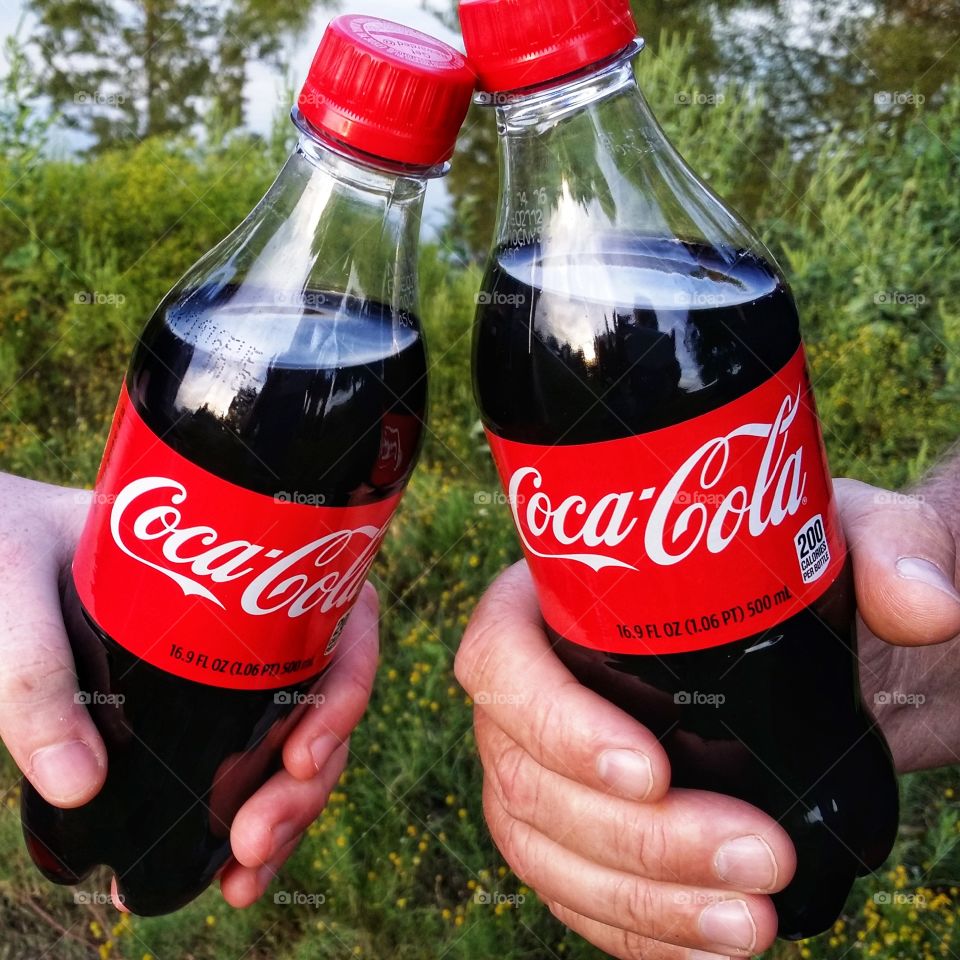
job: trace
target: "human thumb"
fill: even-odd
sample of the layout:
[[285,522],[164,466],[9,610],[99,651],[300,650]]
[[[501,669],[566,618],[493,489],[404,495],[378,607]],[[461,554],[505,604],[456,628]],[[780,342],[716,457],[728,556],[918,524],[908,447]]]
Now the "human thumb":
[[914,646],[940,643],[960,634],[960,596],[956,584],[956,541],[944,519],[919,493],[914,495],[895,493],[852,480],[837,480],[836,491],[845,533],[852,556],[855,586],[859,612],[867,627],[879,638],[891,644]]

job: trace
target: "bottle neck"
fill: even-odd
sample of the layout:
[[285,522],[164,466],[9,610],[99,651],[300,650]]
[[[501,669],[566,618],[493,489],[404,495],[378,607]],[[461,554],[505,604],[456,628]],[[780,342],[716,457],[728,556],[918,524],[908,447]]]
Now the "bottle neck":
[[543,123],[551,124],[564,117],[575,113],[616,94],[637,86],[631,61],[644,50],[644,40],[638,39],[627,47],[606,60],[591,65],[573,74],[521,90],[479,94],[477,100],[481,105],[492,104],[496,107],[498,131],[501,136],[515,135],[537,128]]
[[633,60],[644,48],[639,40],[606,61],[555,82],[517,92],[482,95],[478,102],[494,102],[500,145],[501,194],[496,246],[555,245],[589,251],[591,241],[603,233],[615,233],[703,242],[719,248],[756,248],[759,244],[709,189],[698,179],[664,134],[640,89],[634,73]]
[[415,316],[417,309],[417,249],[426,181],[444,171],[439,168],[408,167],[350,153],[349,148],[326,138],[299,118],[300,141],[262,200],[245,220],[211,255],[222,263],[218,272],[224,281],[254,291],[277,291],[290,302],[302,294],[306,305],[316,292],[331,293],[361,302],[376,302],[392,308],[395,314]]
[[[318,161],[335,157],[341,158],[353,171],[347,176],[363,176],[363,171],[375,175],[379,174],[388,178],[408,178],[421,182],[445,176],[451,167],[449,162],[426,166],[407,164],[363,152],[352,147],[347,143],[336,139],[311,124],[295,105],[291,112],[291,120],[299,132],[299,146],[309,151]],[[347,167],[342,171],[347,174]]]

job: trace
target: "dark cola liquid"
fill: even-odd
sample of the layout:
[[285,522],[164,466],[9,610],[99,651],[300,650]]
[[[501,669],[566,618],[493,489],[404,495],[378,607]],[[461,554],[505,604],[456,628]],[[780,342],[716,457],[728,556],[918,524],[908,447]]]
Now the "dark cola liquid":
[[[507,439],[541,445],[581,444],[627,437],[679,423],[733,401],[766,381],[793,356],[801,340],[793,297],[777,273],[756,255],[663,240],[609,237],[594,254],[544,255],[536,246],[501,250],[488,270],[474,337],[475,389],[487,428]],[[810,608],[765,633],[707,650],[662,656],[609,654],[578,647],[551,632],[558,655],[579,679],[656,731],[671,757],[674,785],[714,790],[746,799],[782,822],[797,846],[799,863],[795,880],[775,899],[783,938],[808,937],[828,927],[841,911],[854,878],[878,867],[887,857],[898,826],[898,789],[888,749],[862,702],[856,673],[854,600],[849,565],[836,583]],[[677,703],[676,695],[690,690],[720,694],[724,702]]]
[[[155,433],[189,460],[231,482],[264,494],[310,497],[328,506],[358,505],[391,496],[407,482],[418,453],[426,405],[426,361],[418,324],[412,317],[394,318],[387,307],[316,292],[300,296],[220,288],[194,290],[155,315],[135,350],[127,384],[136,409]],[[203,891],[229,856],[229,826],[239,806],[279,767],[280,747],[302,711],[295,694],[308,691],[316,678],[280,690],[244,691],[206,686],[171,675],[135,657],[96,627],[81,607],[70,584],[64,606],[81,688],[94,696],[90,709],[109,749],[108,777],[102,792],[86,806],[72,810],[54,809],[25,782],[22,808],[25,833],[32,856],[47,877],[59,883],[77,883],[98,863],[112,867],[127,908],[151,916],[176,910]],[[382,457],[382,426],[393,424],[401,442]]]

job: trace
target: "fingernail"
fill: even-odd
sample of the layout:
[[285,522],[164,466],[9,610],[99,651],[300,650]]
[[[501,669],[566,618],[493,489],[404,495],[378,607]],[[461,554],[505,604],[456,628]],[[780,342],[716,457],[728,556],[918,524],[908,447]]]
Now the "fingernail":
[[90,747],[82,741],[75,740],[46,747],[36,751],[30,758],[31,778],[45,797],[52,802],[67,803],[90,791],[92,785],[100,780],[100,764]]
[[310,752],[311,758],[315,767],[318,772],[326,765],[333,753],[340,745],[341,741],[331,734],[326,734],[312,741],[310,748]]
[[772,888],[776,883],[778,872],[777,864],[772,849],[760,836],[751,835],[729,840],[720,847],[715,858],[716,871],[721,880],[745,890],[766,890]]
[[927,559],[916,557],[900,557],[896,563],[896,569],[899,576],[906,580],[924,583],[945,594],[957,603],[960,603],[960,594],[957,590],[952,579],[938,566]]
[[737,951],[751,951],[755,945],[757,933],[755,924],[744,900],[724,900],[716,903],[706,908],[700,915],[699,924],[700,930],[705,939]]
[[621,794],[640,800],[646,799],[653,787],[653,774],[651,760],[644,754],[638,751],[626,749],[613,749],[602,752],[597,759],[597,773],[601,780]]

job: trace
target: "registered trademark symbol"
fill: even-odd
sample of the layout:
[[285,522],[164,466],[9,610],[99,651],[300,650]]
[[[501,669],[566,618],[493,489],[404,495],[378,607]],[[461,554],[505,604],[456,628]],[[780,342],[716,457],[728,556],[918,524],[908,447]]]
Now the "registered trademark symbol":
[[806,505],[808,501],[808,499],[805,495],[802,499],[802,505]]

